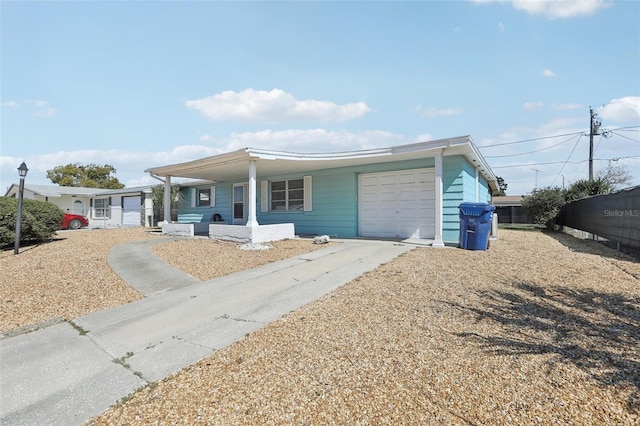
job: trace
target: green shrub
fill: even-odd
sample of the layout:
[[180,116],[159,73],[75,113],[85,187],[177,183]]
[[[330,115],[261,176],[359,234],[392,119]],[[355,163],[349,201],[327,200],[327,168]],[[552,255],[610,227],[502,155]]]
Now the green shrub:
[[[60,208],[51,203],[27,199],[23,200],[20,242],[44,241],[52,237],[59,228],[64,214]],[[17,198],[13,197],[0,197],[0,246],[4,247],[14,244],[15,240],[16,223],[17,215]]]
[[522,206],[528,213],[535,224],[546,226],[549,229],[554,229],[554,220],[561,208],[565,203],[564,191],[560,188],[556,187],[548,187],[540,189],[534,189],[531,194],[523,197]]

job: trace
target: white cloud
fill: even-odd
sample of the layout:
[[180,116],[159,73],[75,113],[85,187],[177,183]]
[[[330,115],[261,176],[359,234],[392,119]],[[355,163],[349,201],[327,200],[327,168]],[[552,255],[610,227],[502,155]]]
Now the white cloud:
[[462,114],[463,110],[462,109],[450,108],[444,108],[440,109],[434,108],[429,108],[425,109],[420,105],[416,106],[416,111],[423,116],[430,118],[446,116],[450,116]]
[[543,102],[538,101],[536,102],[526,102],[523,104],[523,108],[526,110],[530,110],[539,109],[543,107],[544,106]]
[[50,118],[55,116],[57,112],[57,110],[53,108],[49,107],[36,111],[33,115],[36,117],[45,118]]
[[499,22],[498,26],[498,30],[501,32],[503,32],[505,29],[504,23],[503,22]]
[[[177,146],[169,151],[131,151],[122,149],[63,151],[52,152],[39,155],[32,155],[24,158],[0,156],[0,189],[5,190],[11,184],[18,180],[17,167],[24,160],[30,169],[26,183],[39,184],[52,184],[46,177],[46,171],[58,166],[70,163],[95,164],[111,164],[116,170],[115,177],[129,187],[146,184],[153,184],[158,182],[143,171],[147,168],[189,161],[249,147],[295,152],[336,152],[386,147],[417,142],[400,134],[376,130],[359,132],[333,131],[322,129],[302,130],[293,129],[280,131],[266,130],[252,132],[234,133],[225,138],[215,139],[213,143],[185,145]],[[420,141],[430,139],[430,135],[420,135]]]
[[433,135],[428,133],[424,133],[426,134],[421,134],[416,137],[414,141],[414,142],[418,143],[419,142],[425,142],[433,140]]
[[15,109],[19,108],[23,106],[27,108],[27,111],[33,111],[33,116],[41,118],[50,118],[56,116],[57,110],[49,105],[49,101],[43,100],[31,100],[27,99],[22,101],[7,101],[2,103],[2,106],[10,108]]
[[346,131],[329,131],[325,129],[315,129],[305,130],[291,129],[281,131],[265,130],[253,132],[232,133],[225,143],[225,151],[232,151],[246,147],[269,149],[296,152],[324,152],[347,151],[391,146],[411,142],[403,136],[384,131],[366,131],[353,133]]
[[209,143],[213,141],[214,140],[212,136],[208,134],[202,134],[199,138],[200,141],[205,143]]
[[247,89],[240,92],[226,91],[204,98],[186,101],[186,106],[191,109],[195,109],[211,120],[220,121],[225,120],[247,122],[278,123],[294,121],[339,122],[362,117],[371,110],[364,102],[360,102],[340,105],[329,101],[307,100],[296,100],[293,95],[278,89],[266,91]]
[[547,69],[543,71],[543,76],[548,78],[552,78],[557,76],[554,72],[548,69]]
[[515,9],[524,11],[533,15],[541,15],[551,19],[562,19],[590,15],[611,6],[612,2],[604,0],[472,0],[473,2],[481,4],[490,3],[511,3]]
[[640,122],[640,96],[629,96],[618,99],[614,99],[606,105],[597,110],[601,118],[614,121],[623,122]]

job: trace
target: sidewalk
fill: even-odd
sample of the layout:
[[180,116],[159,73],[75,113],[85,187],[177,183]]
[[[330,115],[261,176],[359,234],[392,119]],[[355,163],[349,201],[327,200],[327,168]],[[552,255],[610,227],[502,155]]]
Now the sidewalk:
[[158,241],[144,241],[118,246],[109,254],[109,264],[124,280],[147,296],[145,299],[57,324],[29,333],[0,340],[0,425],[81,425],[103,412],[120,399],[148,383],[160,380],[228,345],[252,332],[411,249],[412,245],[379,241],[345,240],[320,250],[206,282],[200,282],[191,276],[157,259],[151,252],[151,245]]

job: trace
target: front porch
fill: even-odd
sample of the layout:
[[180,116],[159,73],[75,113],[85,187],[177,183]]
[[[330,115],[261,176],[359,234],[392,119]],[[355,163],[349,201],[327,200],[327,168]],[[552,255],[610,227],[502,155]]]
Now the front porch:
[[265,225],[234,225],[210,223],[163,223],[162,228],[163,234],[176,236],[191,237],[198,235],[208,236],[209,238],[251,243],[261,243],[295,238],[295,228],[293,223],[288,223]]

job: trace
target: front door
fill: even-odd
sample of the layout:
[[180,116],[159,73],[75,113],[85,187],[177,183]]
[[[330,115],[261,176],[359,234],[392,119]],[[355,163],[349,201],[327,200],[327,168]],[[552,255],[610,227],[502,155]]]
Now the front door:
[[245,225],[247,221],[246,197],[246,184],[234,184],[233,189],[233,225]]
[[73,201],[72,209],[72,213],[81,215],[85,215],[86,214],[84,210],[84,201],[82,200],[77,199]]

